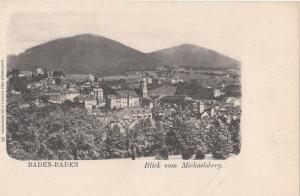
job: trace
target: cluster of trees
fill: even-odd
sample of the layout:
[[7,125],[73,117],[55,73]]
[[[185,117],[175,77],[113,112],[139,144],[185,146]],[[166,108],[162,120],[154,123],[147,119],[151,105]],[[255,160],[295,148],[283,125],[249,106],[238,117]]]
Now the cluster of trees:
[[33,104],[29,104],[29,107],[21,107],[22,103],[20,100],[9,100],[7,107],[7,152],[11,157],[22,160],[55,159],[67,160],[76,159],[97,159],[101,157],[102,147],[102,137],[104,125],[99,121],[97,119],[91,118],[82,110],[78,111],[63,111],[59,106],[54,104],[39,108]]
[[146,121],[141,121],[136,124],[132,129],[128,129],[122,132],[121,133],[120,129],[116,126],[111,130],[107,133],[106,139],[104,140],[105,152],[107,158],[115,158],[134,157],[154,156],[158,155],[160,150],[164,146],[165,134],[160,123],[156,127],[152,126],[150,120],[144,120]]
[[[86,113],[85,109],[75,108],[68,110],[63,110],[59,105],[53,104],[47,104],[42,107],[38,107],[31,103],[19,97],[19,99],[9,98],[7,108],[7,150],[9,155],[14,158],[22,160],[56,159],[65,160],[71,160],[84,159],[82,160],[97,159],[124,158],[140,156],[155,156],[159,159],[168,159],[168,155],[173,154],[181,154],[183,159],[189,159],[195,154],[196,159],[203,159],[205,154],[212,154],[217,159],[224,159],[233,153],[238,154],[240,149],[239,121],[235,120],[228,124],[216,119],[202,122],[200,125],[192,122],[190,117],[181,111],[175,111],[168,114],[167,118],[163,121],[156,121],[155,126],[151,120],[138,121],[131,129],[121,129],[117,126],[111,127],[106,125],[100,120]],[[22,107],[25,103],[29,107]]]
[[42,107],[35,106],[33,102],[19,96],[18,98],[14,97],[8,97],[7,112],[7,152],[12,157],[21,160],[36,160],[45,159],[54,160],[58,159],[63,160],[79,160],[120,158],[131,157],[134,150],[138,156],[150,156],[155,155],[157,147],[159,148],[161,138],[158,133],[161,133],[150,125],[150,121],[141,122],[136,124],[133,129],[121,132],[120,128],[117,125],[112,128],[107,126],[100,120],[88,114],[85,109],[76,108],[64,109],[60,106],[55,104],[47,104]]
[[179,108],[177,108],[176,111],[172,112],[169,117],[165,120],[166,140],[166,144],[170,152],[176,154],[181,154],[183,159],[189,159],[195,154],[196,158],[204,158],[204,154],[212,154],[214,158],[219,159],[224,159],[228,157],[231,153],[238,154],[240,151],[240,125],[239,120],[232,120],[229,124],[217,118],[213,119],[208,119],[199,123],[194,122],[190,119],[189,115],[185,113]]
[[177,95],[186,95],[192,98],[197,99],[212,99],[214,98],[213,94],[213,90],[210,88],[203,87],[198,81],[194,79],[190,83],[188,82],[179,83],[177,86],[175,93]]
[[230,84],[232,85],[227,86],[224,88],[224,92],[229,96],[237,97],[241,97],[241,87],[240,85],[236,85]]
[[23,93],[27,91],[27,84],[31,81],[24,77],[19,78],[21,77],[13,77],[11,78],[10,78],[8,82],[8,86],[7,90],[9,91],[12,90],[12,89]]
[[141,121],[134,126],[131,130],[126,130],[122,134],[118,127],[116,127],[111,131],[109,131],[105,142],[107,157],[112,158],[130,157],[134,152],[136,156],[155,156],[160,159],[168,159],[168,155],[181,155],[183,159],[190,159],[194,155],[196,159],[203,159],[206,154],[212,154],[215,159],[224,159],[233,154],[238,154],[240,151],[240,137],[239,120],[233,120],[229,125],[219,119],[212,119],[207,121],[203,121],[199,126],[192,122],[190,116],[185,114],[179,109],[171,113],[164,121],[158,121],[154,127],[149,120]]
[[[12,90],[11,89],[24,93],[28,91],[27,86],[27,84],[34,82],[37,82],[44,79],[48,77],[48,73],[46,71],[44,74],[40,74],[36,75],[33,73],[31,78],[23,77],[19,77],[20,71],[19,69],[15,68],[11,70],[13,71],[8,71],[7,75],[9,76],[13,76],[9,79],[8,84],[8,90]],[[56,70],[53,71],[53,76],[55,80],[55,84],[60,85],[62,81],[62,77],[65,77],[65,75],[62,71]]]
[[[58,70],[54,70],[52,74],[52,76],[55,80],[55,83],[59,85],[60,85],[62,81],[62,77],[65,77],[65,75],[62,71]],[[46,71],[42,74],[37,74],[33,72],[32,73],[32,81],[37,82],[44,79],[49,77],[48,74],[48,70],[44,70]]]
[[[199,81],[195,79],[192,79],[190,83],[188,82],[179,83],[176,85],[176,89],[175,94],[178,95],[186,95],[195,99],[215,99],[213,93],[213,89],[211,88],[207,88],[201,85]],[[231,97],[241,97],[241,86],[239,85],[234,85],[233,84],[226,86],[224,89],[226,96]]]
[[16,68],[14,68],[10,71],[7,71],[7,76],[11,76],[10,75],[13,77],[18,77],[19,73],[20,75],[20,70]]

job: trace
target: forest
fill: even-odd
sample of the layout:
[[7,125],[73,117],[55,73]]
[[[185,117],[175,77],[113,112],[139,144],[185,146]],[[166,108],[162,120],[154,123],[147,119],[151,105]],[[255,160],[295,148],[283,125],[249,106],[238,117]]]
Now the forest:
[[138,121],[133,128],[123,131],[117,126],[112,127],[108,125],[82,108],[64,108],[59,105],[49,103],[39,107],[35,105],[33,101],[26,100],[21,96],[8,97],[7,104],[7,152],[13,158],[20,160],[96,160],[102,159],[144,157],[152,156],[156,159],[167,159],[171,155],[181,155],[183,159],[203,159],[206,154],[212,154],[215,159],[224,159],[233,154],[238,154],[240,151],[240,141],[239,120],[234,120],[229,124],[217,119],[203,120],[200,125],[194,124],[190,116],[185,114],[178,107],[175,112],[170,112],[164,121],[156,121],[154,126],[148,119]]

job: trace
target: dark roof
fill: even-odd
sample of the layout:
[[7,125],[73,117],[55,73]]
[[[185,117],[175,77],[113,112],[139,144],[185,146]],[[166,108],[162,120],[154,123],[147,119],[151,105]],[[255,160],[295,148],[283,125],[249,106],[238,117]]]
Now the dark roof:
[[75,100],[79,102],[83,102],[87,100],[87,101],[94,100],[96,99],[91,95],[79,95],[75,97]]
[[178,104],[180,103],[184,103],[185,99],[185,96],[166,96],[162,98],[159,100],[165,103],[174,103],[172,104],[176,103]]
[[184,100],[186,96],[166,96],[161,99],[163,100]]

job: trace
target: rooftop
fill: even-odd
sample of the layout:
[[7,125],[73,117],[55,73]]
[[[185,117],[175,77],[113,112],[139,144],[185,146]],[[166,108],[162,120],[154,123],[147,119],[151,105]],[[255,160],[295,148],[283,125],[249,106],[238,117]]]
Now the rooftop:
[[114,96],[118,98],[134,97],[139,97],[137,93],[133,90],[116,90],[114,95],[112,96],[110,95],[109,97],[114,97]]
[[88,101],[95,100],[94,96],[90,95],[78,95],[75,99],[77,100],[75,101],[83,102],[84,101]]

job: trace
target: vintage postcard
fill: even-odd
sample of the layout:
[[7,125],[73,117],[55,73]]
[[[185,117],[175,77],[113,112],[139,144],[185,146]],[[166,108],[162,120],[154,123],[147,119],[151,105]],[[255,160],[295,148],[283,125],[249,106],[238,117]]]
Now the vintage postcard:
[[0,183],[0,195],[159,195],[229,195],[234,196],[299,195],[299,41],[300,8],[298,3],[228,3],[182,2],[90,2],[76,1],[72,2],[2,1],[1,6],[1,61],[1,134],[0,169],[4,176]]

